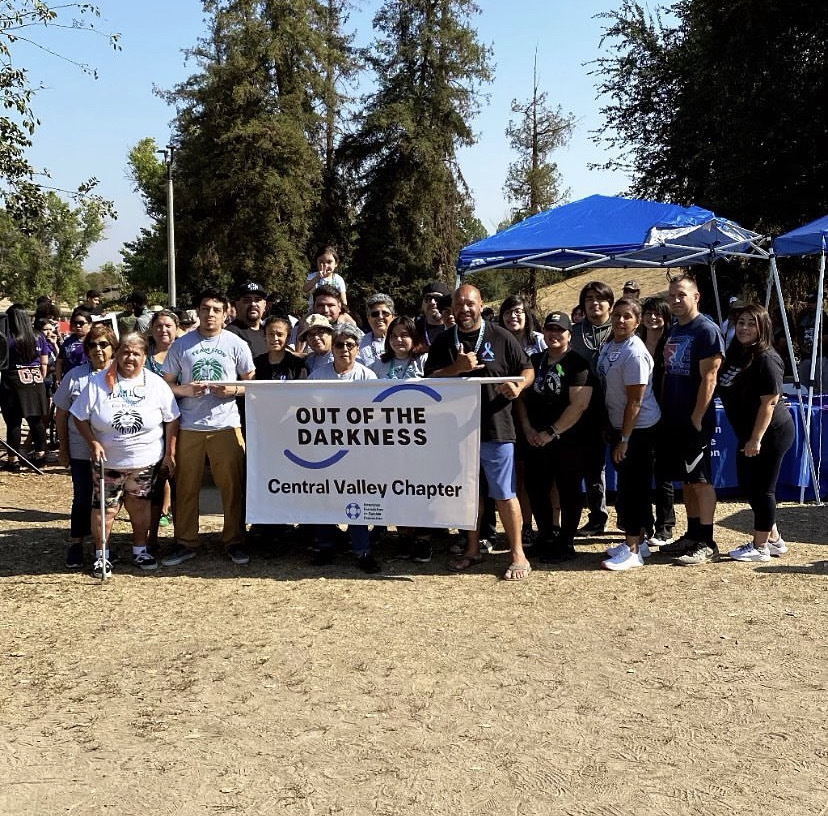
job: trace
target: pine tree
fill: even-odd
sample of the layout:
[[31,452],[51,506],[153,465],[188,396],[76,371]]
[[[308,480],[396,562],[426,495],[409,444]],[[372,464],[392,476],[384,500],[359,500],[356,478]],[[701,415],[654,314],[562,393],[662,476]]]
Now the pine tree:
[[355,132],[343,141],[342,154],[354,175],[358,196],[357,240],[348,280],[358,299],[361,290],[395,292],[403,309],[419,309],[418,287],[427,279],[452,280],[457,253],[467,239],[462,226],[473,221],[471,197],[455,158],[458,147],[471,145],[475,141],[470,122],[478,110],[480,86],[490,80],[489,50],[478,42],[468,20],[479,10],[471,0],[386,0],[372,21],[378,35],[366,60],[376,75],[376,90],[364,100],[364,107]]

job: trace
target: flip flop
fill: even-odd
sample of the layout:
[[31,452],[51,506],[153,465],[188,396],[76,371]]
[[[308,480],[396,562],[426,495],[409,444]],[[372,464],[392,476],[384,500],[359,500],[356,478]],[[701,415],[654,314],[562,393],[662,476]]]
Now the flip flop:
[[510,581],[527,580],[531,572],[531,565],[527,562],[524,564],[511,564],[507,569],[503,576],[503,580]]
[[448,562],[448,569],[453,572],[459,572],[464,571],[472,567],[480,564],[483,560],[483,555],[476,556],[464,555],[459,558]]

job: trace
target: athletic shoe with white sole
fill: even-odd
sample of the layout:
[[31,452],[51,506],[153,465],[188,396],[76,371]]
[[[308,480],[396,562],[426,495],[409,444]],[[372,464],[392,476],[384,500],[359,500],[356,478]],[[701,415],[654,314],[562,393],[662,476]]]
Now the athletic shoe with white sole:
[[112,574],[112,566],[108,559],[98,558],[94,563],[92,569],[92,576],[98,580],[111,578]]
[[143,570],[151,571],[156,569],[158,565],[157,561],[149,552],[143,551],[133,555],[132,560],[132,565]]
[[781,536],[775,541],[768,540],[768,548],[771,555],[777,557],[787,552],[789,549]]
[[694,546],[688,549],[686,553],[675,560],[677,564],[686,565],[699,565],[713,561],[719,554],[716,543],[708,544],[707,542],[697,541]]
[[[620,544],[607,548],[606,553],[611,558],[619,554],[630,550],[628,545],[624,542],[620,543]],[[645,559],[649,558],[652,554],[650,549],[648,540],[644,539],[639,545],[638,553]]]
[[164,566],[177,566],[186,561],[196,557],[196,552],[194,549],[186,547],[182,545],[178,545],[171,553],[162,558],[161,563]]
[[728,556],[733,560],[745,562],[766,562],[771,560],[771,555],[768,547],[755,548],[753,541],[750,541],[735,549],[728,552]]
[[640,553],[633,553],[625,543],[626,552],[622,550],[612,557],[602,562],[602,568],[613,571],[622,571],[641,567],[645,564]]

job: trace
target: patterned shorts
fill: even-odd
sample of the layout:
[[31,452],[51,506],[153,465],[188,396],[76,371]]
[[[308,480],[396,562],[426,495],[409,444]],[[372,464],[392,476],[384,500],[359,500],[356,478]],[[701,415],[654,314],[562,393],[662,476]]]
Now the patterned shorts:
[[[119,507],[123,500],[124,495],[147,499],[151,496],[158,467],[158,463],[143,468],[124,470],[104,469],[104,501],[107,508]],[[92,506],[95,510],[100,508],[100,480],[97,469],[93,476],[93,489]]]

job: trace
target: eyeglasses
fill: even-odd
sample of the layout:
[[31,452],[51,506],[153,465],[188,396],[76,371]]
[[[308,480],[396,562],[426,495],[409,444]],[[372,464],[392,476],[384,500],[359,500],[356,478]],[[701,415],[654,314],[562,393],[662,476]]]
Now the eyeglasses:
[[520,308],[516,308],[514,309],[508,310],[505,314],[518,317],[524,315],[525,313],[524,309]]
[[336,349],[342,349],[351,350],[355,349],[357,344],[353,342],[348,342],[338,341],[333,344]]
[[108,348],[111,344],[105,340],[100,342],[91,342],[86,345],[91,349],[100,349],[102,350]]
[[388,311],[376,310],[371,312],[370,313],[370,317],[377,319],[378,318],[387,318],[393,315]]
[[71,326],[77,327],[81,327],[89,324],[88,323],[87,321],[73,321]]

